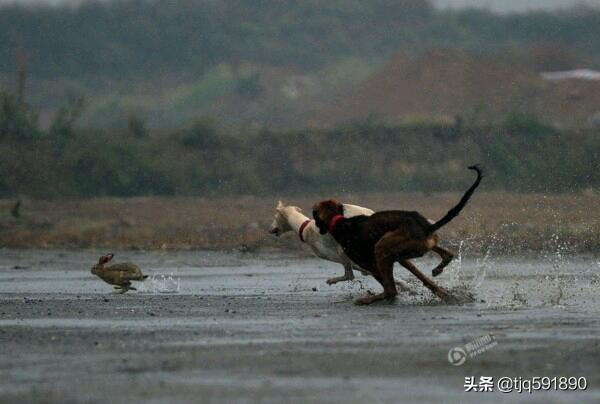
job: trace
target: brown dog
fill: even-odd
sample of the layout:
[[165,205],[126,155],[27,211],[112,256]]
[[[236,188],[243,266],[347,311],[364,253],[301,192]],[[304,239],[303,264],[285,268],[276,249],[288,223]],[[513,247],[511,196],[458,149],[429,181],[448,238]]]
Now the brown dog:
[[357,216],[349,219],[342,216],[343,208],[341,204],[334,200],[321,201],[313,206],[313,216],[321,234],[329,232],[342,247],[347,256],[354,262],[371,273],[384,289],[383,293],[358,299],[357,304],[369,304],[378,300],[396,298],[397,292],[393,275],[393,263],[398,262],[423,282],[432,292],[445,301],[453,301],[452,296],[429,279],[408,260],[422,256],[429,251],[434,251],[442,257],[442,261],[432,272],[433,276],[438,276],[454,257],[452,253],[438,246],[438,237],[435,232],[456,217],[464,207],[482,179],[482,172],[478,166],[472,166],[468,168],[477,171],[477,179],[465,193],[457,205],[453,208],[440,220],[432,224],[416,211],[382,211],[369,216]]

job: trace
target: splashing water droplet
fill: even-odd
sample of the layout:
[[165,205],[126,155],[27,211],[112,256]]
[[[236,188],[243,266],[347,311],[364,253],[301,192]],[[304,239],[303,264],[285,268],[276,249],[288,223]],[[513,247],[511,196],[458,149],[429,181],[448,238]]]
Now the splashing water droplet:
[[171,294],[180,292],[180,278],[176,277],[172,274],[165,275],[161,274],[153,275],[146,279],[143,284],[138,287],[139,292],[143,293],[158,294]]

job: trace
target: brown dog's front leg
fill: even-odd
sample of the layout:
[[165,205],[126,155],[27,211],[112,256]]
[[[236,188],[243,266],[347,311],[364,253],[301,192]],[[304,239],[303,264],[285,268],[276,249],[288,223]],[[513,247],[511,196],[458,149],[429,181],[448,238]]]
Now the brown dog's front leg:
[[[392,299],[398,294],[396,292],[390,296],[389,290],[388,292],[386,292],[385,283],[385,279],[382,275],[377,265],[373,265],[368,267],[363,267],[370,271],[371,275],[384,287],[384,293],[373,295],[366,296],[358,299],[354,302],[358,305],[368,305],[376,301],[387,299]],[[393,287],[395,291],[395,283],[392,282]]]
[[386,256],[385,254],[377,254],[377,265],[382,278],[381,281],[384,291],[385,298],[392,300],[398,295],[398,293],[395,280],[393,276],[393,267],[394,261],[393,257]]
[[387,234],[378,241],[375,246],[375,252],[377,267],[382,278],[381,282],[384,288],[384,292],[387,299],[394,299],[398,293],[393,273],[393,267],[395,260],[396,237],[392,234]]

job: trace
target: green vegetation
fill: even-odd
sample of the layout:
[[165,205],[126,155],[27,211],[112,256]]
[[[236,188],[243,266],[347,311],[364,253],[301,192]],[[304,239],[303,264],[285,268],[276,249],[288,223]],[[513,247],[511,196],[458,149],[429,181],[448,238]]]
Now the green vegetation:
[[[432,16],[432,8],[427,2],[420,0],[373,0],[368,2],[339,0],[324,2],[313,0],[302,1],[284,0],[249,1],[243,0],[215,1],[148,1],[131,0],[108,3],[90,2],[76,8],[6,6],[0,9],[0,59],[12,62],[15,50],[35,51],[35,59],[29,68],[36,77],[62,75],[69,76],[96,75],[133,78],[171,71],[178,71],[196,75],[222,63],[235,64],[243,61],[267,64],[288,64],[316,68],[349,53],[359,52],[366,57],[396,50],[403,38],[412,39],[411,29]],[[1,66],[11,72],[16,68],[10,63]]]
[[[275,194],[325,191],[329,194],[359,191],[420,191],[462,190],[471,179],[464,167],[475,162],[483,163],[487,173],[486,188],[516,191],[571,191],[600,187],[600,177],[590,168],[599,165],[600,137],[598,131],[577,131],[559,130],[529,115],[511,114],[498,124],[485,127],[468,125],[459,120],[455,123],[445,124],[425,122],[392,126],[372,121],[332,129],[287,131],[259,130],[236,132],[219,128],[213,120],[201,119],[184,128],[164,132],[148,131],[136,117],[127,129],[120,131],[75,130],[72,125],[81,104],[74,102],[64,107],[49,130],[44,131],[26,121],[14,131],[0,132],[0,197],[28,196],[37,198],[154,195]],[[13,98],[8,96],[3,99],[2,111],[15,107]],[[12,109],[14,116],[3,119],[13,122],[28,111]]]
[[36,114],[31,109],[17,99],[19,98],[8,92],[0,92],[0,138],[8,138],[13,137],[19,139],[32,138],[38,135],[37,123],[38,119]]
[[87,127],[124,128],[128,116],[136,114],[150,127],[168,128],[186,123],[199,115],[216,115],[228,124],[240,125],[277,123],[281,127],[303,127],[300,116],[315,102],[313,98],[289,101],[280,93],[286,77],[302,75],[302,83],[313,83],[302,89],[327,101],[340,92],[357,83],[394,54],[418,55],[433,48],[460,48],[472,52],[504,55],[513,64],[524,64],[536,70],[600,66],[600,10],[580,8],[569,11],[498,15],[479,10],[437,11],[425,0],[316,1],[264,0],[192,1],[188,0],[158,1],[127,0],[111,2],[85,2],[81,7],[25,7],[13,5],[0,7],[0,88],[15,88],[14,77],[21,66],[27,70],[27,99],[44,116],[54,113],[62,95],[68,93],[85,97],[87,106],[80,122]]
[[435,12],[429,3],[423,0],[319,1],[268,0],[260,1],[231,0],[227,1],[131,1],[108,2],[90,2],[76,8],[3,6],[0,10],[0,58],[5,61],[0,67],[5,74],[16,72],[15,50],[31,54],[30,72],[37,77],[98,75],[131,79],[178,71],[195,76],[223,63],[235,66],[242,62],[276,65],[294,65],[309,69],[322,68],[341,58],[357,56],[363,59],[386,58],[398,51],[419,52],[432,46],[461,46],[475,50],[508,47],[524,47],[541,44],[566,45],[600,62],[600,43],[595,40],[600,34],[600,10],[582,8],[554,13],[544,12],[500,16],[478,10]]
[[[521,191],[568,191],[600,187],[597,171],[600,149],[599,131],[556,127],[525,111],[528,105],[513,103],[517,111],[485,115],[464,107],[433,122],[425,104],[402,124],[390,125],[373,120],[333,128],[285,130],[274,127],[303,127],[338,96],[366,78],[378,64],[397,54],[389,78],[405,57],[438,47],[462,48],[472,53],[491,53],[520,67],[506,76],[501,69],[496,77],[537,77],[536,71],[600,65],[600,10],[580,8],[558,13],[540,12],[515,15],[497,15],[480,10],[436,11],[423,0],[321,1],[313,0],[133,1],[91,2],[75,8],[4,6],[0,12],[0,197],[28,196],[39,198],[152,195],[273,194],[326,190],[328,194],[347,191],[461,190],[471,179],[464,167],[478,161],[488,169],[487,188]],[[593,90],[576,88],[564,92],[594,105]],[[469,63],[469,75],[487,66]],[[427,76],[427,68],[416,65],[415,69]],[[449,123],[454,112],[463,116]]]

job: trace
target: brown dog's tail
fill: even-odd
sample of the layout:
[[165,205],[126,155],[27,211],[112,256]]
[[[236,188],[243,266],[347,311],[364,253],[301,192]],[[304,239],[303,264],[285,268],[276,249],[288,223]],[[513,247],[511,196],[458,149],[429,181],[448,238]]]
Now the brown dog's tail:
[[460,213],[460,212],[465,206],[475,190],[478,186],[482,178],[483,178],[482,171],[478,165],[475,165],[468,167],[468,168],[477,172],[477,178],[473,184],[465,193],[457,205],[447,212],[445,216],[438,221],[431,225],[429,231],[433,233],[448,223]]

